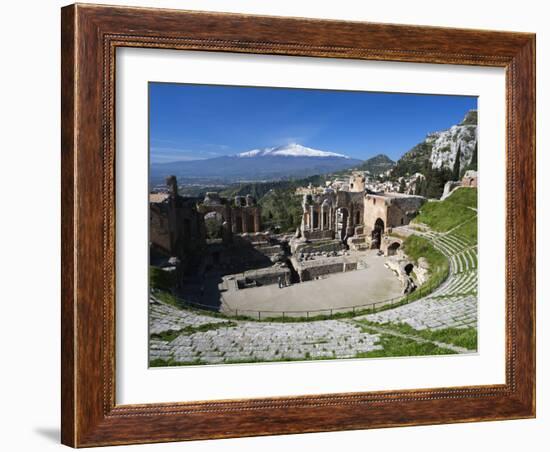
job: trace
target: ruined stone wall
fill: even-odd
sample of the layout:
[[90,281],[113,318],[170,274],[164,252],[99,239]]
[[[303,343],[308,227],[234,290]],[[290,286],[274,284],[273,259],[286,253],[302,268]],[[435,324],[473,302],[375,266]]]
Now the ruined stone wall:
[[355,271],[358,267],[357,260],[346,256],[340,256],[338,257],[316,258],[313,260],[300,261],[295,257],[291,258],[291,261],[299,276],[302,282],[312,280],[330,274],[340,273],[348,271]]
[[425,202],[424,198],[417,196],[407,196],[405,197],[392,198],[388,207],[387,222],[386,227],[388,228],[403,225],[407,225],[417,214],[421,206]]
[[360,193],[364,192],[365,188],[365,178],[364,174],[360,173],[355,173],[350,176],[349,185],[350,192],[360,192]]
[[332,239],[334,236],[334,231],[332,230],[315,230],[313,231],[304,231],[304,237],[308,240],[315,240]]
[[231,234],[256,233],[261,232],[261,207],[256,204],[254,199],[249,195],[245,197],[240,196],[236,196],[233,204],[228,199],[219,197],[218,193],[209,192],[202,203],[200,203],[198,209],[201,214],[205,215],[211,212],[216,212],[222,216],[223,221],[227,223],[226,227],[227,233],[226,241],[231,240]]
[[194,199],[181,197],[176,193],[172,193],[160,202],[151,202],[149,212],[149,236],[151,256],[156,258],[165,257],[163,258],[177,257],[180,261],[184,272],[197,262],[206,244],[206,232],[202,215],[196,209],[196,203]]
[[301,282],[313,280],[324,275],[336,273],[341,273],[343,270],[343,262],[342,261],[338,262],[333,262],[319,263],[318,265],[305,268],[300,268],[298,272]]
[[157,252],[166,254],[169,258],[171,254],[172,248],[172,242],[167,212],[162,210],[162,205],[151,204],[149,212],[149,240],[152,246],[157,247]]
[[425,202],[425,198],[418,196],[374,195],[366,195],[364,202],[364,219],[365,227],[364,232],[369,233],[373,231],[377,219],[380,218],[384,223],[384,231],[385,229],[408,224],[414,217],[423,203]]
[[340,251],[345,248],[341,241],[337,240],[331,240],[326,242],[316,243],[306,243],[296,246],[294,253],[298,254],[301,253],[324,252],[329,252]]
[[402,253],[402,245],[403,241],[398,238],[387,236],[385,236],[382,241],[380,245],[380,250],[384,252],[385,256],[392,256],[397,254]]
[[464,176],[461,181],[461,186],[464,187],[472,187],[477,188],[478,182],[478,178],[477,171],[471,170],[469,170],[465,172]]
[[246,280],[255,282],[259,285],[267,285],[278,284],[280,277],[285,284],[290,284],[290,270],[285,267],[274,266],[267,269],[253,270],[246,271],[243,278],[237,280],[239,288],[243,288],[246,287]]
[[249,233],[254,233],[261,232],[261,206],[235,206],[230,208],[231,224],[231,229],[234,234]]
[[384,222],[384,228],[387,224],[387,199],[382,196],[376,195],[367,195],[364,200],[364,214],[363,218],[364,226],[364,233],[368,234],[372,232],[374,228],[376,220],[379,218]]
[[356,227],[364,225],[364,195],[363,191],[355,193],[349,193],[349,199],[348,206],[349,204],[350,213],[348,225],[348,235],[353,235]]
[[363,214],[364,208],[362,192],[351,192],[342,190],[336,191],[328,188],[324,193],[315,195],[309,194],[304,196],[302,205],[303,209],[303,214],[301,230],[303,237],[312,240],[337,236],[340,240],[354,235],[357,226],[362,226],[363,222]]

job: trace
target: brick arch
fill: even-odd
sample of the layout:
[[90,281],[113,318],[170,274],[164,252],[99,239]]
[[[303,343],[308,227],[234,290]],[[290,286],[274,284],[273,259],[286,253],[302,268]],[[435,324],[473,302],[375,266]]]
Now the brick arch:
[[381,244],[383,233],[384,235],[385,226],[384,222],[379,216],[375,221],[373,229],[371,234],[371,238],[373,247],[379,249]]

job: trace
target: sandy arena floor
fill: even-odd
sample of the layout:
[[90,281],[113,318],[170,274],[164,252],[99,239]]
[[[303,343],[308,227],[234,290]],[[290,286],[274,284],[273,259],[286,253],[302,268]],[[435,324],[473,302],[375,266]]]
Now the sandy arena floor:
[[302,283],[279,289],[277,285],[272,285],[227,292],[223,293],[222,310],[232,314],[236,311],[269,311],[280,312],[317,310],[342,308],[369,304],[400,296],[402,292],[401,284],[394,273],[384,266],[385,258],[378,256],[374,250],[366,259],[367,267],[366,269],[328,275],[322,279]]

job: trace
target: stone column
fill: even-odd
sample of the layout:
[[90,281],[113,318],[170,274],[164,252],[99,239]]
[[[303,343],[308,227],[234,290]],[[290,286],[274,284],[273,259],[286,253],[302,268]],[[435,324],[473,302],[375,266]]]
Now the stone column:
[[309,217],[310,225],[310,231],[313,231],[314,227],[314,223],[313,219],[314,215],[313,206],[312,204],[310,207],[310,219]]
[[324,205],[321,205],[320,214],[320,228],[322,232],[324,229],[324,209],[325,211]]

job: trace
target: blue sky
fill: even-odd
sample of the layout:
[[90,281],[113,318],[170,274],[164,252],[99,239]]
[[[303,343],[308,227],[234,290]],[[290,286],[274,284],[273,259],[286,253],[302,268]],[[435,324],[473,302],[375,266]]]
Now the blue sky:
[[150,150],[152,163],[203,159],[235,154],[253,149],[295,143],[317,149],[345,154],[353,158],[364,159],[383,153],[395,160],[426,137],[427,133],[448,128],[461,121],[467,111],[477,107],[477,98],[468,96],[422,95],[297,89],[149,83],[150,116]]

